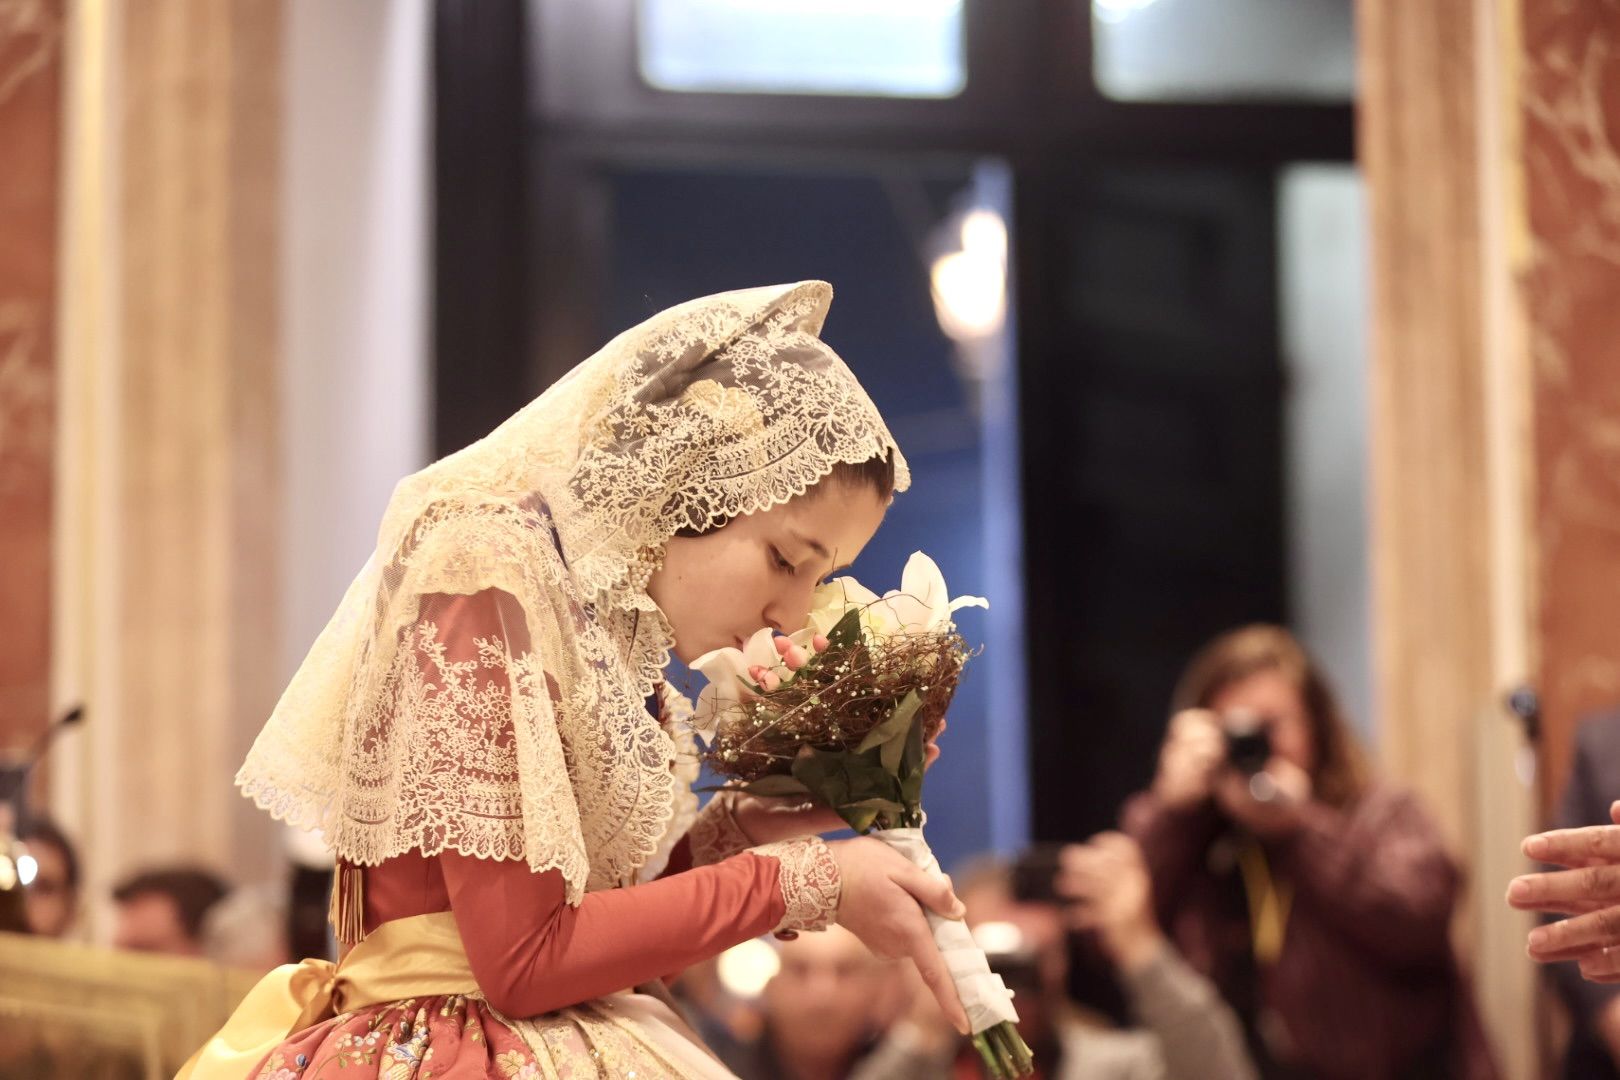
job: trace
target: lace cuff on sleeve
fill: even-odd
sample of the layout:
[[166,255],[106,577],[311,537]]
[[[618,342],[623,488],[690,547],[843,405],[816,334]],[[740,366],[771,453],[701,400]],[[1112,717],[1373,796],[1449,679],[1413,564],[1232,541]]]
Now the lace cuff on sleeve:
[[750,848],[753,844],[736,820],[734,813],[735,792],[722,791],[715,794],[698,815],[687,835],[693,866],[711,865]]
[[785,915],[775,929],[779,935],[804,930],[824,930],[835,922],[840,899],[841,885],[837,863],[826,843],[818,837],[811,836],[768,844],[750,849],[751,854],[776,858],[780,862],[779,885],[785,904]]

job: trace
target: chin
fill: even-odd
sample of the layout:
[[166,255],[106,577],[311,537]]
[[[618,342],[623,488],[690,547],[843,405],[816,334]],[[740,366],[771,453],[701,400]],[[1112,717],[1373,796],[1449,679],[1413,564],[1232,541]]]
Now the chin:
[[671,653],[683,664],[689,667],[696,659],[716,650],[729,646],[741,649],[744,642],[735,638],[728,640],[720,636],[693,647],[684,646],[677,635]]
[[671,650],[674,656],[684,665],[690,667],[693,661],[711,651],[713,647],[691,648],[682,645],[678,638]]

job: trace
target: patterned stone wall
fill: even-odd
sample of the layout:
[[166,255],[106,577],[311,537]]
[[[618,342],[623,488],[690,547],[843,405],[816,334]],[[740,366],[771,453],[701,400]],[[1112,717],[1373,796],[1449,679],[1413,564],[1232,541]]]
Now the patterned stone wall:
[[1599,707],[1620,705],[1620,0],[1537,0],[1523,4],[1522,41],[1523,168],[1530,240],[1525,289],[1534,388],[1535,528],[1538,549],[1538,678],[1546,720],[1545,777],[1549,796],[1566,775],[1575,723]]
[[0,0],[0,183],[0,613],[0,754],[19,750],[34,739],[47,722],[49,684],[51,519],[55,350],[54,327],[57,213],[64,29],[62,0]]

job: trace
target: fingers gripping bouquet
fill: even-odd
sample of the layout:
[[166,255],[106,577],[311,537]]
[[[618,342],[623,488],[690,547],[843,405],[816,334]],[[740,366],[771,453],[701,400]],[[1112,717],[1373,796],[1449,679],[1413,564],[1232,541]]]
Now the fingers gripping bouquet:
[[[922,790],[928,745],[937,733],[970,654],[951,617],[965,606],[988,607],[981,597],[950,599],[937,565],[918,552],[906,563],[901,588],[879,597],[850,577],[835,579],[816,590],[808,627],[785,637],[763,628],[742,649],[728,648],[707,653],[692,664],[707,678],[692,722],[709,746],[705,757],[717,773],[741,781],[745,792],[766,797],[811,797],[831,807],[857,832],[874,835],[932,875],[944,876],[923,837]],[[1033,1069],[1030,1052],[1017,1033],[1010,992],[993,972],[963,923],[926,912],[935,941],[948,965],[972,1026],[974,1043],[994,1078],[1028,1075]]]

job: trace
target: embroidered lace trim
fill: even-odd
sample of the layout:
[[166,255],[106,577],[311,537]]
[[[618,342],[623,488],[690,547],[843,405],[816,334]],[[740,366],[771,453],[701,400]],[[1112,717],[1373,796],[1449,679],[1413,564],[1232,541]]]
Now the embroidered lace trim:
[[736,819],[734,811],[736,792],[722,791],[715,794],[698,814],[688,834],[693,866],[711,865],[754,846]]
[[824,930],[835,922],[841,893],[841,883],[837,863],[831,851],[821,838],[812,836],[777,842],[749,849],[752,854],[777,858],[780,865],[779,883],[786,907],[785,914],[775,929],[779,932]]

